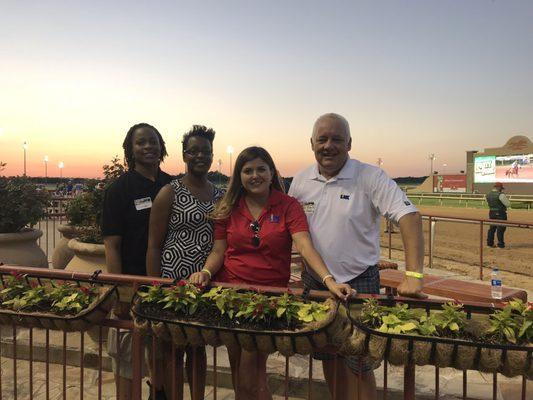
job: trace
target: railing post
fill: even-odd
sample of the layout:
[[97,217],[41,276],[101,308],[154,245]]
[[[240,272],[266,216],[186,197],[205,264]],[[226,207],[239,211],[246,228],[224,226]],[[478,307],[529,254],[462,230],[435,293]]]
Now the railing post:
[[484,237],[483,232],[483,225],[484,227],[483,221],[480,221],[480,248],[479,246],[480,252],[479,251],[480,257],[480,262],[479,279],[482,280],[483,280],[483,241]]
[[415,364],[413,360],[410,360],[404,367],[404,400],[415,400]]
[[132,400],[142,400],[142,375],[141,371],[142,365],[142,339],[138,329],[134,326],[132,333]]
[[392,249],[392,224],[391,220],[387,220],[388,239],[388,256],[389,260],[391,259]]

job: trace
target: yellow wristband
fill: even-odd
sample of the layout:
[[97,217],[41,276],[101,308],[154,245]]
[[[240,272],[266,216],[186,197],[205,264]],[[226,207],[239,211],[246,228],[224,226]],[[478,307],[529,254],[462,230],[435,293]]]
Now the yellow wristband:
[[207,269],[205,268],[200,271],[200,272],[204,272],[208,274],[210,280],[212,277],[212,273]]
[[332,278],[330,279],[334,279],[333,275],[329,274],[325,275],[322,279],[322,283],[323,281],[324,286],[326,286],[326,283],[325,283],[327,279]]
[[424,275],[423,273],[412,271],[407,271],[406,270],[405,275],[409,277],[413,277],[418,279],[422,279]]

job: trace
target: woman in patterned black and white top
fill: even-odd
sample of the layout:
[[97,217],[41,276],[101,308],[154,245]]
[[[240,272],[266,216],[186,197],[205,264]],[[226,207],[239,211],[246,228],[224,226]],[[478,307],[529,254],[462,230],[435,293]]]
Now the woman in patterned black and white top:
[[[215,132],[203,126],[195,125],[183,138],[183,159],[187,167],[187,173],[180,179],[176,179],[161,189],[154,201],[150,217],[147,259],[147,274],[151,276],[159,276],[176,279],[188,279],[190,275],[201,270],[213,246],[213,223],[207,217],[213,211],[215,203],[224,193],[207,180],[207,174],[211,166],[213,154],[212,148]],[[191,398],[204,398],[205,387],[206,355],[204,347],[189,348],[177,350],[177,361],[182,364],[184,349],[187,354],[187,371],[189,382],[192,382],[192,369],[193,363],[198,375],[191,390]],[[171,375],[171,368],[166,368],[165,389],[168,399],[172,380],[178,378]],[[163,349],[166,366],[171,360],[171,350]],[[177,382],[184,382],[181,378]],[[182,392],[183,388],[177,388]]]

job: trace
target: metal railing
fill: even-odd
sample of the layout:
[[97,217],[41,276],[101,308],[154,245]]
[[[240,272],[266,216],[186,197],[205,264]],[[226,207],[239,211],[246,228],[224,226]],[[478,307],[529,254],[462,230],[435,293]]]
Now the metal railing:
[[[72,389],[67,387],[67,379],[76,379],[75,385],[80,389],[77,397],[84,400],[84,389],[90,385],[86,383],[85,371],[89,369],[96,371],[96,380],[97,388],[93,398],[103,399],[102,385],[103,381],[103,359],[104,355],[102,327],[110,327],[131,330],[133,334],[132,374],[133,380],[132,399],[141,400],[146,392],[142,387],[143,378],[141,369],[142,361],[142,337],[131,321],[125,320],[106,319],[98,329],[98,349],[96,359],[89,362],[84,352],[87,342],[85,333],[74,333],[58,332],[61,338],[61,354],[55,362],[59,364],[61,371],[61,382],[52,384],[51,366],[55,363],[51,356],[50,336],[55,332],[45,330],[45,353],[36,357],[34,338],[37,330],[29,329],[29,341],[26,349],[17,338],[17,326],[3,327],[3,331],[11,329],[11,343],[3,341],[0,354],[0,399],[17,399],[22,398],[21,388],[25,387],[27,379],[29,389],[26,398],[36,398],[34,380],[34,363],[40,360],[45,362],[45,394],[41,398],[51,399],[51,392],[60,389],[60,397],[53,398],[73,399]],[[32,277],[56,279],[76,279],[87,280],[91,278],[91,274],[42,269],[4,266],[0,268],[0,273],[20,272]],[[416,365],[411,361],[404,367],[403,380],[403,396],[404,400],[427,399],[431,397],[416,392]],[[109,274],[101,274],[98,278],[98,283],[111,283],[136,289],[139,285],[151,283],[154,278]],[[217,357],[219,350],[211,347],[213,363],[209,366],[212,373],[208,382],[212,387],[212,398],[217,399],[218,393],[222,388]],[[313,376],[313,358],[309,356],[306,383],[307,387],[301,395],[309,399],[322,398],[323,394],[318,397],[316,388],[319,383]],[[291,387],[297,383],[290,374],[290,365],[293,357],[285,357],[284,373],[281,377],[283,383],[282,396],[287,400],[291,394]],[[389,387],[390,377],[390,365],[384,361],[383,367],[382,399],[393,395]],[[440,385],[440,369],[434,366],[434,398],[438,399],[442,392]],[[494,373],[492,377],[492,399],[498,399],[498,374]],[[463,371],[463,398],[466,399],[469,391],[468,371]],[[20,370],[18,361],[28,359],[29,366],[27,376]],[[525,400],[527,396],[527,380],[522,376],[521,385],[521,398]],[[183,398],[178,395],[180,382],[176,382],[172,388],[173,399]],[[72,340],[67,340],[73,335],[79,335],[79,347],[73,351]],[[74,364],[80,370],[73,376],[67,374],[67,366],[72,367]],[[181,368],[174,359],[169,367],[175,373]],[[4,379],[9,373],[13,376],[11,388]],[[399,300],[416,305],[417,301],[413,299],[399,298]],[[329,295],[313,293],[314,297],[323,297]],[[171,283],[170,279],[158,279],[164,283]],[[358,393],[354,393],[354,399],[362,400]],[[191,400],[200,400],[194,394]],[[475,303],[470,303],[471,307],[476,307]],[[199,379],[194,374],[192,380]],[[154,345],[151,352],[155,352]]]
[[[477,218],[455,217],[431,213],[422,213],[422,219],[428,221],[428,235],[426,244],[428,259],[428,267],[433,268],[434,247],[435,239],[435,227],[438,221],[447,222],[451,222],[461,224],[474,224],[479,226],[479,245],[478,249],[479,255],[479,279],[483,281],[484,256],[485,234],[484,227],[492,225],[503,226],[524,229],[533,229],[533,224],[516,221],[506,220],[505,221],[482,218]],[[391,221],[387,221],[388,227],[387,247],[388,251],[388,258],[392,258],[392,233],[394,229]]]
[[[452,204],[456,203],[461,206],[467,207],[473,203],[481,207],[487,207],[486,199],[484,194],[468,193],[451,193],[447,192],[431,193],[414,193],[408,192],[407,195],[413,202],[419,205],[423,205],[424,200],[430,200],[437,203],[442,206],[446,202]],[[532,210],[533,206],[533,196],[525,195],[518,195],[506,194],[511,203],[511,208]]]

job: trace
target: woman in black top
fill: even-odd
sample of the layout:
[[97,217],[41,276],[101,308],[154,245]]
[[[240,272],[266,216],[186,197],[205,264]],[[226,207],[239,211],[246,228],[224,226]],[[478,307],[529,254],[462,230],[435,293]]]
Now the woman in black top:
[[[129,170],[119,177],[105,192],[102,225],[102,232],[104,239],[107,269],[110,273],[138,275],[146,275],[146,266],[145,262],[148,240],[148,226],[152,203],[160,189],[172,180],[171,176],[160,170],[159,166],[167,154],[164,141],[157,129],[147,123],[141,123],[130,128],[123,143],[125,158]],[[131,399],[131,364],[126,353],[131,352],[131,347],[128,343],[130,339],[128,330],[121,332],[120,349],[113,349],[116,344],[116,337],[108,341],[109,353],[126,358],[120,362],[121,370],[116,372],[116,384],[120,386],[120,399]],[[129,303],[121,303],[113,310],[120,319],[128,319]],[[158,390],[163,386],[154,381],[158,374],[152,374],[152,382]]]

